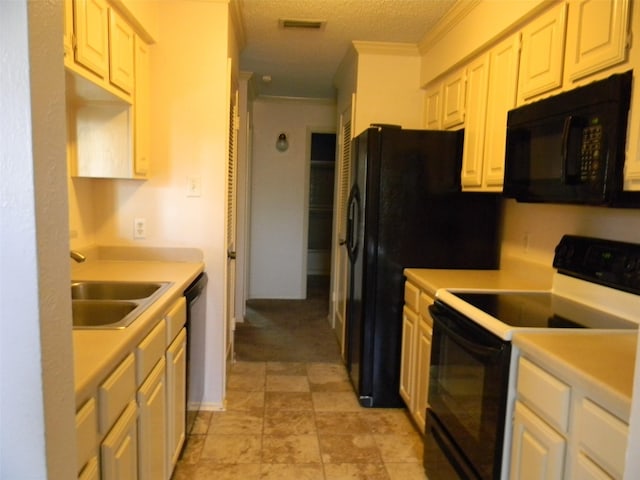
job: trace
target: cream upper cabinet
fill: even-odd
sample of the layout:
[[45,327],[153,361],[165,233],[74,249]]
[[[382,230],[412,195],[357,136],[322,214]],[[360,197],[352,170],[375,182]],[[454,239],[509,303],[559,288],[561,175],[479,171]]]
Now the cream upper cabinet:
[[490,71],[488,89],[488,97],[486,110],[485,137],[483,160],[483,189],[501,191],[504,177],[505,137],[508,111],[516,106],[516,97],[519,62],[520,35],[514,35],[492,49],[490,53]]
[[500,191],[503,183],[505,142],[507,111],[515,107],[519,59],[519,35],[513,35],[495,46],[472,62],[467,68],[465,135],[462,165],[462,185],[464,190],[485,191]]
[[63,34],[64,56],[65,65],[73,61],[73,48],[74,28],[73,21],[74,17],[73,8],[73,0],[64,0],[63,3],[64,13]]
[[443,95],[441,82],[437,82],[430,86],[425,92],[425,107],[424,124],[426,129],[433,130],[442,130],[442,101]]
[[108,14],[109,9],[105,0],[74,0],[76,46],[75,55],[75,61],[104,80],[108,77],[109,69]]
[[471,63],[467,69],[467,91],[466,114],[463,155],[461,179],[463,188],[480,188],[482,184],[482,158],[484,147],[484,130],[486,114],[489,70],[489,54],[484,54]]
[[[72,94],[84,97],[104,97],[103,93],[95,93],[95,89],[102,89],[112,95],[116,101],[131,104],[134,84],[134,30],[105,0],[65,0],[65,9],[69,4],[73,4],[73,31],[65,31],[64,38],[65,45],[71,40],[70,44],[74,55],[65,55],[65,67],[85,83],[92,83],[94,87],[86,86],[78,86],[78,80],[68,85],[68,89],[72,88],[79,89]],[[65,10],[65,28],[67,28],[67,11]]]
[[628,32],[630,5],[630,0],[571,0],[569,4],[568,23],[567,27],[566,72],[567,83],[576,81],[602,70],[625,61],[629,42]]
[[133,30],[127,22],[113,9],[109,9],[109,78],[111,83],[125,92],[129,94],[133,93],[134,81],[134,34]]
[[465,121],[465,105],[466,83],[465,78],[466,76],[465,69],[460,69],[448,75],[443,81],[443,97],[442,124],[444,129],[450,129],[463,125]]
[[567,7],[566,3],[561,3],[526,25],[522,30],[522,45],[519,74],[518,99],[518,104],[522,104],[537,96],[562,87],[563,77],[564,50],[566,26],[566,13]]
[[136,36],[135,39],[135,58],[134,112],[134,175],[137,177],[146,177],[148,174],[150,159],[150,98],[149,47],[142,39]]

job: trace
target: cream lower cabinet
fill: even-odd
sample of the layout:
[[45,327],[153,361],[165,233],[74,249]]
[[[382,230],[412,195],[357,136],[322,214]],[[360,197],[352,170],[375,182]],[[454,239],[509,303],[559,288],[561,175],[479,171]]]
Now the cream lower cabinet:
[[138,430],[139,480],[146,480],[167,479],[166,462],[162,460],[166,457],[167,435],[166,414],[166,383],[165,379],[166,367],[165,359],[161,358],[149,376],[138,391],[137,398],[139,407]]
[[78,477],[79,480],[100,480],[99,463],[97,457],[93,457],[86,465],[80,473]]
[[603,406],[596,403],[582,390],[554,373],[546,367],[522,355],[518,362],[516,401],[513,420],[513,431],[510,458],[510,478],[522,480],[587,479],[623,479],[628,429],[627,423],[613,414]]
[[563,475],[566,444],[564,437],[558,433],[522,403],[516,402],[514,417],[511,469],[510,478],[525,480],[543,480],[562,479]]
[[186,299],[182,297],[174,303],[165,316],[166,330],[166,342],[168,346],[165,353],[166,365],[166,378],[167,394],[166,417],[167,430],[166,449],[166,471],[170,478],[186,438],[186,424],[187,380],[186,363],[187,333],[184,327],[186,323]]
[[136,372],[138,388],[137,399],[139,409],[138,424],[138,472],[140,480],[160,480],[168,478],[166,470],[166,453],[167,433],[166,410],[166,380],[165,376],[166,322],[160,321],[136,348]]
[[76,439],[78,466],[79,478],[84,479],[99,478],[98,473],[99,466],[98,457],[98,440],[99,442],[97,404],[96,399],[92,397],[76,412]]
[[179,297],[164,316],[135,348],[119,363],[100,385],[95,394],[81,404],[76,413],[76,441],[78,456],[78,478],[82,480],[127,480],[131,479],[148,480],[169,480],[185,440],[186,382],[186,302],[184,297]]
[[167,386],[168,390],[167,407],[168,440],[167,447],[167,468],[169,472],[172,472],[179,457],[183,445],[185,441],[186,431],[185,421],[186,409],[186,329],[183,328],[168,348],[166,353],[167,369]]
[[131,400],[126,407],[123,413],[105,438],[101,446],[102,480],[136,480],[138,477],[138,460],[137,449],[138,443],[137,422],[138,408],[135,400]]
[[405,284],[405,305],[403,311],[403,322],[400,393],[415,423],[422,432],[425,428],[426,412],[428,397],[428,387],[432,332],[432,324],[428,309],[429,305],[433,302],[432,298],[419,290],[417,286],[408,281]]

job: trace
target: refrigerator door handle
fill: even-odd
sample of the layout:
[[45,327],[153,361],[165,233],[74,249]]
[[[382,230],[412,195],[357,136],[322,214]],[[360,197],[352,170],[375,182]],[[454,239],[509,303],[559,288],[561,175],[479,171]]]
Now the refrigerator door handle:
[[346,243],[349,259],[353,262],[356,258],[358,246],[358,234],[357,230],[359,222],[360,206],[359,191],[357,185],[354,185],[350,193],[347,214],[347,236]]

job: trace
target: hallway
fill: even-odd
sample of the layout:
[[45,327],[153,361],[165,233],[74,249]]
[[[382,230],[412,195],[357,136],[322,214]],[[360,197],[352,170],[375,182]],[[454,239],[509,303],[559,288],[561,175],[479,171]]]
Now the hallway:
[[335,338],[327,322],[328,297],[325,288],[310,283],[309,299],[299,301],[263,300],[249,302],[246,323],[237,329],[236,343],[237,361],[229,368],[226,410],[221,412],[200,412],[172,480],[251,480],[266,479],[289,480],[333,480],[356,479],[395,480],[425,480],[422,464],[422,439],[403,409],[367,409],[359,406],[341,359]]

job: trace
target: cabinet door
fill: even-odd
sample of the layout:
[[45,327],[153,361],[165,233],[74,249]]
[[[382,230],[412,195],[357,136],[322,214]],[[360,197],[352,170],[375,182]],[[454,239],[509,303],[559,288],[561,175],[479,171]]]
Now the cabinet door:
[[516,96],[519,62],[519,51],[520,39],[519,35],[514,35],[499,44],[490,51],[490,64],[485,126],[484,130],[485,140],[483,158],[483,187],[487,190],[502,190],[504,175],[505,143],[505,136],[507,121],[507,112],[516,106]]
[[134,99],[134,175],[146,178],[149,168],[150,144],[150,126],[149,122],[150,114],[150,100],[149,47],[142,39],[136,36],[135,39],[135,74]]
[[87,463],[78,476],[78,480],[100,480],[99,469],[99,465],[97,457],[93,457]]
[[586,398],[582,398],[578,403],[575,409],[574,423],[575,427],[574,434],[577,439],[579,454],[585,455],[590,458],[592,462],[608,473],[612,478],[623,479],[625,467],[625,454],[627,449],[628,425],[608,411]]
[[442,124],[445,129],[450,129],[463,125],[465,121],[465,104],[466,92],[465,69],[461,69],[451,74],[444,79],[443,84],[443,108],[442,115],[443,117]]
[[563,437],[550,427],[519,401],[516,401],[514,417],[511,456],[510,478],[521,480],[561,480],[563,476],[565,448],[566,443]]
[[400,394],[410,411],[413,411],[414,397],[413,379],[414,375],[415,340],[418,317],[416,313],[405,306],[403,310],[402,350],[401,361]]
[[109,9],[109,78],[111,83],[125,92],[129,94],[133,94],[134,80],[134,34],[132,28],[113,9]]
[[421,431],[424,432],[426,417],[426,412],[428,397],[428,389],[430,362],[432,335],[432,329],[424,318],[420,315],[416,349],[415,386],[414,398],[415,396],[414,418]]
[[176,338],[171,344],[167,350],[166,356],[167,362],[167,420],[168,432],[167,459],[168,463],[167,470],[171,474],[176,463],[185,440],[186,389],[186,330],[183,328]]
[[463,188],[480,189],[482,182],[484,141],[489,69],[489,54],[485,54],[473,61],[467,68],[465,125],[464,144],[461,179]]
[[138,470],[137,461],[137,427],[136,423],[137,413],[137,407],[134,399],[128,405],[105,439],[102,444],[102,480],[133,480],[137,479]]
[[165,461],[167,444],[166,405],[166,385],[165,376],[166,370],[164,357],[158,363],[138,391],[137,396],[139,411],[138,424],[139,480],[163,480],[169,477],[166,471],[167,465]]
[[626,57],[628,44],[628,32],[630,0],[571,0],[569,4],[567,35],[566,67],[569,80],[574,81],[624,61]]
[[425,128],[432,130],[442,130],[442,99],[443,95],[442,90],[442,82],[438,82],[426,90],[425,95]]
[[78,471],[85,469],[91,459],[97,457],[99,443],[98,428],[98,417],[96,401],[92,396],[77,412],[75,417],[76,427],[76,437],[77,461]]
[[561,3],[524,27],[522,31],[522,48],[520,66],[518,96],[518,104],[521,104],[536,96],[561,87],[562,83],[566,24],[566,3]]
[[90,70],[103,79],[108,78],[109,64],[108,27],[108,7],[105,0],[74,0],[76,46],[75,59],[77,63]]

